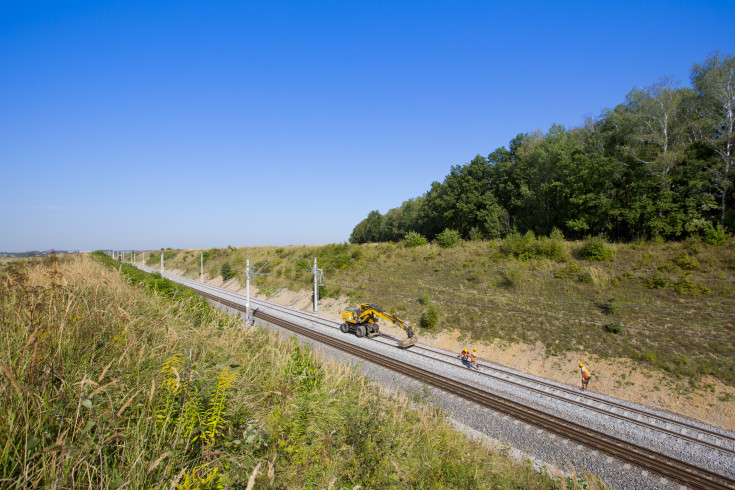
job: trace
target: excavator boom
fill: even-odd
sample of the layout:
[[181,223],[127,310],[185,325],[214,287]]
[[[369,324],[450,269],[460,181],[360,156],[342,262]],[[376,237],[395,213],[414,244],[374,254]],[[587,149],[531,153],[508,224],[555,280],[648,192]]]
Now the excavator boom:
[[379,335],[378,318],[382,318],[402,328],[407,334],[407,339],[400,341],[397,345],[402,348],[406,348],[415,344],[418,340],[413,331],[412,327],[397,316],[390,313],[386,312],[376,305],[363,303],[359,305],[359,308],[347,310],[343,312],[343,323],[341,327],[343,332],[352,331],[359,337],[366,336],[371,337]]

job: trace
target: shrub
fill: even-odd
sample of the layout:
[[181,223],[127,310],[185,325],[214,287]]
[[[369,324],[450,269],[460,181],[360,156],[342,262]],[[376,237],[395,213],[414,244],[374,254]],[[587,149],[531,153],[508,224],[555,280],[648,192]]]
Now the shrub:
[[420,327],[428,329],[433,329],[438,322],[439,314],[437,307],[433,303],[429,301],[426,305],[425,309],[421,317],[420,322]]
[[618,323],[609,323],[604,326],[606,332],[612,333],[614,334],[618,334],[622,333],[623,329],[622,325]]
[[662,277],[655,277],[651,278],[647,278],[645,286],[648,289],[665,289],[670,283],[669,279]]
[[532,244],[536,239],[535,235],[532,231],[528,231],[525,235],[515,232],[508,235],[502,241],[500,248],[503,253],[508,256],[516,257],[522,260],[527,260],[535,258],[535,254],[533,249]]
[[404,242],[406,248],[412,248],[426,245],[427,241],[425,237],[417,232],[411,231],[406,236]]
[[600,261],[611,260],[614,256],[613,249],[609,248],[605,241],[602,237],[596,236],[598,237],[591,237],[587,238],[580,252],[580,254],[584,259],[592,261]]
[[457,245],[460,241],[461,237],[458,231],[447,228],[436,236],[436,241],[438,245],[443,248],[451,248]]
[[685,295],[693,295],[693,296],[706,294],[710,294],[710,289],[705,286],[696,283],[686,278],[680,278],[674,286],[675,290],[680,294]]
[[725,242],[727,238],[727,234],[722,225],[718,223],[717,227],[713,227],[710,223],[709,226],[704,230],[704,234],[701,240],[706,243],[715,246],[720,246]]
[[689,256],[689,254],[685,252],[675,261],[678,266],[685,270],[694,270],[698,269],[700,265],[696,259],[696,258]]
[[512,288],[517,290],[521,289],[525,280],[525,275],[523,269],[520,267],[513,267],[503,272],[506,285]]
[[598,305],[605,314],[612,315],[618,313],[619,309],[615,302],[615,298],[611,298],[606,302]]
[[568,255],[565,242],[563,236],[559,230],[554,230],[549,238],[543,237],[537,239],[533,232],[529,231],[522,235],[518,233],[513,233],[507,236],[502,242],[500,247],[502,252],[506,255],[515,257],[525,261],[543,257],[553,260],[565,261],[568,260]]
[[236,273],[232,268],[228,262],[226,262],[221,266],[220,271],[221,275],[223,279],[223,281],[227,281],[232,278],[236,276]]
[[548,238],[542,238],[536,241],[534,247],[536,255],[563,262],[568,260],[568,255],[566,245],[563,239],[550,237]]

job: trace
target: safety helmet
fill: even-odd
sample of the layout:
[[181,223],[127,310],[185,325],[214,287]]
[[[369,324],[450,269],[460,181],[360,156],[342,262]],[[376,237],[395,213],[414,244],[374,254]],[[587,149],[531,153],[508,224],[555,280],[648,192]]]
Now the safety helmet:
[[473,348],[473,351],[477,351],[477,349],[475,348]]
[[583,363],[580,362],[579,365],[579,367],[583,367],[584,366]]

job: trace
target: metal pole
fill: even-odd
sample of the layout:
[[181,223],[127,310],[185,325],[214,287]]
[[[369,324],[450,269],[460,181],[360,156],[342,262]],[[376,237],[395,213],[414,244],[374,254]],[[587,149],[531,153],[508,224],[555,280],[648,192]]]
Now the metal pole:
[[317,263],[317,259],[315,256],[314,261],[314,270],[313,268],[314,276],[314,294],[313,311],[314,315],[318,313],[318,274]]
[[201,252],[200,261],[201,266],[200,271],[200,282],[204,283],[203,282],[203,252]]
[[250,273],[249,258],[246,261],[246,322],[249,322],[250,310]]

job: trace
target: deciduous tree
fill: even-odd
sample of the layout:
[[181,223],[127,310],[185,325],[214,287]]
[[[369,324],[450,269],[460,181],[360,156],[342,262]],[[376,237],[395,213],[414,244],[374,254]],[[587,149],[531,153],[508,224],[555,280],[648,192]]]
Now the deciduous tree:
[[713,53],[703,64],[695,63],[692,69],[691,77],[693,85],[701,97],[699,134],[708,145],[719,157],[719,164],[713,168],[714,176],[717,182],[721,195],[721,220],[724,224],[727,208],[727,194],[731,186],[733,158],[735,151],[735,55],[725,56],[719,53]]

